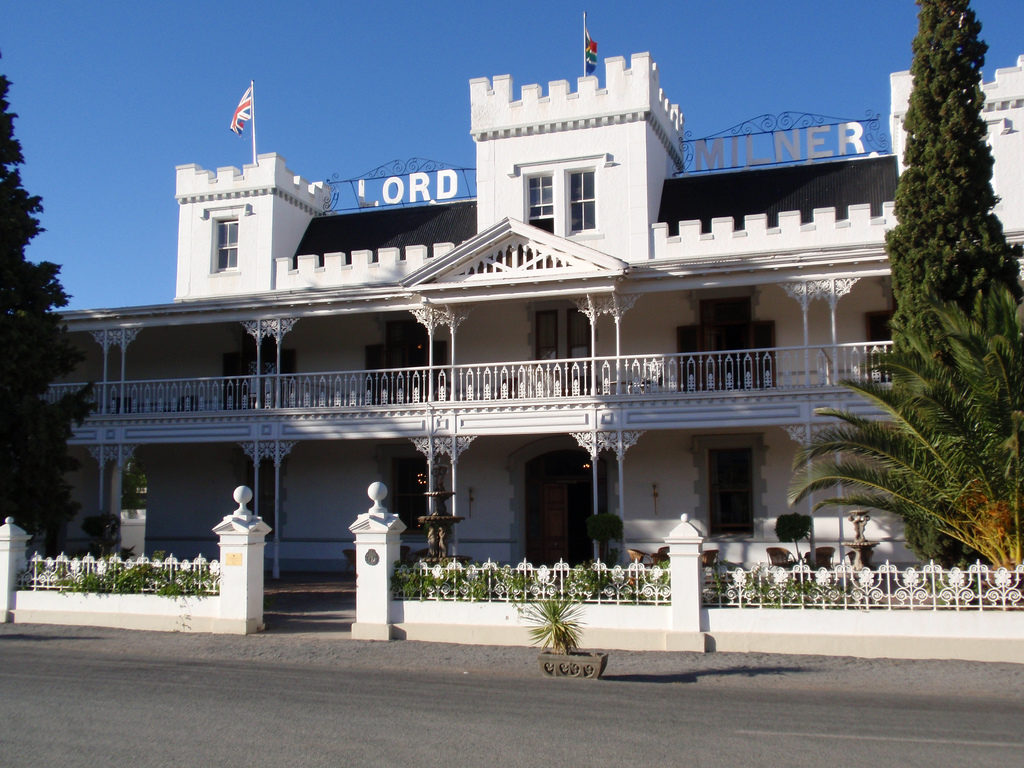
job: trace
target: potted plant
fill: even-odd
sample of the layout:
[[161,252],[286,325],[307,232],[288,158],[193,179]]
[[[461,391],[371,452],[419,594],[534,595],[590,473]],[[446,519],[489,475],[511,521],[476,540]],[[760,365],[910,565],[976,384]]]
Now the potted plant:
[[601,513],[586,517],[586,530],[588,537],[598,542],[599,546],[599,559],[606,563],[609,555],[608,545],[609,541],[621,541],[623,534],[623,526],[622,519],[617,515],[610,513]]
[[809,515],[798,513],[781,514],[776,520],[775,533],[780,542],[792,542],[796,548],[797,560],[801,559],[798,541],[809,537],[812,525],[812,519]]
[[562,598],[552,598],[529,604],[522,613],[524,618],[530,626],[529,632],[532,642],[541,646],[542,650],[538,658],[542,673],[550,677],[574,677],[588,679],[599,679],[607,664],[607,654],[598,652],[579,652],[578,647],[581,639],[582,625],[581,617],[582,605]]

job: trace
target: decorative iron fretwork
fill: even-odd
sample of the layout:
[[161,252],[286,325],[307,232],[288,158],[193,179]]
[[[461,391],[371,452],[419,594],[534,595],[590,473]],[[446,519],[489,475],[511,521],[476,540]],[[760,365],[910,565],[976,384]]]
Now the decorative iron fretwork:
[[258,343],[265,337],[274,338],[278,340],[282,339],[291,331],[298,319],[294,317],[284,317],[280,318],[274,318],[240,321],[244,328]]
[[103,445],[94,445],[88,446],[88,450],[91,456],[100,464],[105,465],[112,462],[122,466],[128,462],[132,457],[137,447],[137,444],[105,444]]
[[410,310],[418,322],[431,332],[439,326],[447,326],[453,334],[474,308],[470,306],[461,306],[424,304]]
[[273,462],[275,467],[279,468],[284,459],[298,441],[258,441],[240,441],[239,445],[247,456],[254,464],[258,461],[269,460]]
[[599,449],[599,445],[597,441],[597,434],[594,432],[575,432],[570,434],[581,447],[588,451],[591,457],[596,457]]
[[614,293],[607,295],[587,295],[574,298],[578,310],[587,317],[592,323],[601,315],[606,314],[619,319],[630,309],[634,306],[638,296],[634,294],[627,294]]
[[802,309],[806,310],[812,298],[812,294],[807,281],[791,282],[781,283],[780,285],[788,295],[800,304]]
[[811,301],[818,298],[826,299],[834,309],[840,298],[841,298],[850,292],[859,279],[855,277],[843,277],[839,278],[828,278],[813,280],[788,282],[780,284],[789,296],[794,299],[800,304],[802,309],[806,310]]
[[142,328],[119,328],[95,330],[91,333],[95,341],[101,345],[105,355],[111,347],[119,346],[125,349],[132,343]]
[[639,439],[646,431],[641,430],[625,430],[621,431],[600,431],[596,433],[598,450],[605,450],[615,453],[616,457],[620,460],[624,457],[629,448],[636,444]]
[[453,463],[457,463],[459,457],[469,446],[476,439],[476,435],[459,435],[457,436],[443,436],[434,438],[435,448],[435,453],[447,455],[451,459]]
[[354,178],[341,179],[338,173],[324,181],[330,191],[329,197],[324,200],[323,207],[324,212],[337,212],[381,205],[406,205],[406,202],[384,203],[379,201],[367,202],[363,199],[365,183],[384,180],[393,177],[400,177],[415,173],[435,173],[439,171],[453,171],[458,177],[460,191],[449,199],[456,200],[475,198],[475,168],[457,166],[440,161],[422,158],[411,158],[407,160],[394,159]]

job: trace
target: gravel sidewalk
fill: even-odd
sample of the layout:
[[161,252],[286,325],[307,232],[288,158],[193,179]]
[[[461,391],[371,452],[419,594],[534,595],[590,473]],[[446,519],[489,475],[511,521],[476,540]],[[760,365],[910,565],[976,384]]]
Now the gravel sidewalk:
[[[0,623],[0,655],[6,643],[44,643],[57,654],[71,648],[128,659],[147,658],[258,662],[280,665],[327,665],[333,667],[449,672],[509,677],[537,677],[536,648],[458,645],[420,642],[370,642],[351,639],[349,628],[354,617],[354,583],[350,576],[298,574],[267,582],[266,632],[245,636],[126,631],[98,628]],[[611,651],[605,678],[619,681],[768,689],[834,690],[838,694],[864,692],[916,696],[960,696],[1007,699],[1018,704],[1024,697],[1024,665],[957,661],[918,661],[794,655],[623,651]]]

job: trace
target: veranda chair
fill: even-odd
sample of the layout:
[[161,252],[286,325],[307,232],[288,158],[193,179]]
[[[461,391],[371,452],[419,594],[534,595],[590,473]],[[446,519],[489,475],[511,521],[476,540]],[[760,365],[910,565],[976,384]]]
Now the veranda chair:
[[701,556],[701,565],[705,568],[713,568],[717,566],[719,552],[716,548],[702,551]]
[[815,548],[814,553],[815,568],[830,568],[832,565],[832,561],[835,551],[835,547],[824,546]]
[[767,547],[766,550],[769,560],[770,565],[775,566],[788,566],[794,564],[796,561],[792,553],[787,549],[780,547]]
[[651,565],[654,561],[654,556],[649,553],[633,549],[627,549],[628,556],[631,562],[636,562],[645,565]]

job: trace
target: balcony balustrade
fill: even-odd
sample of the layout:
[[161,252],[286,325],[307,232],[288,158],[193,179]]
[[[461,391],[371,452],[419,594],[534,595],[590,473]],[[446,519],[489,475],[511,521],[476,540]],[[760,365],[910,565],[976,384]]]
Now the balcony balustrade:
[[[264,409],[333,409],[411,406],[428,402],[468,403],[497,402],[512,404],[548,399],[684,397],[724,395],[837,386],[842,379],[883,381],[883,374],[874,364],[891,348],[891,342],[846,344],[824,347],[784,347],[685,354],[660,354],[468,364],[413,368],[146,380],[98,383],[94,387],[96,414],[127,415],[253,411]],[[46,398],[52,401],[81,384],[59,384],[51,387]]]

